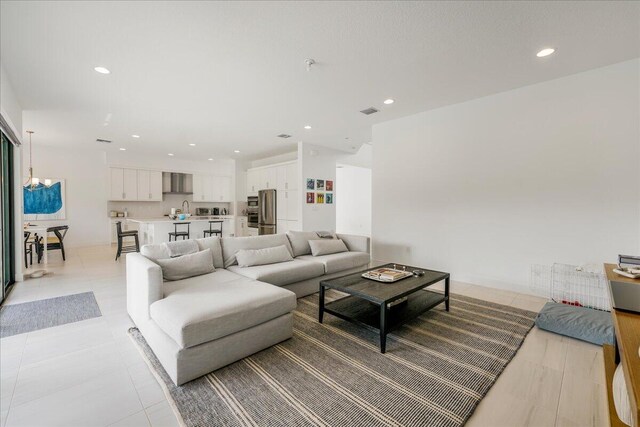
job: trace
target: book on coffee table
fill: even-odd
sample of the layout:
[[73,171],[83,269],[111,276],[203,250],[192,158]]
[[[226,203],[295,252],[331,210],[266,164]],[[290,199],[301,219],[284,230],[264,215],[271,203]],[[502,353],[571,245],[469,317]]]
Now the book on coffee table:
[[373,270],[362,273],[362,277],[365,278],[382,282],[394,282],[414,275],[412,272],[390,268],[379,268],[374,270]]

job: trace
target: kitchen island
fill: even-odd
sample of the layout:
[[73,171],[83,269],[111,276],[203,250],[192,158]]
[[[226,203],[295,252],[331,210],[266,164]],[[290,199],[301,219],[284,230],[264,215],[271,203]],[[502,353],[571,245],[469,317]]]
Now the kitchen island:
[[[174,223],[190,223],[190,238],[193,239],[204,237],[203,232],[209,229],[209,221],[219,220],[223,220],[223,237],[231,237],[235,235],[235,215],[218,215],[214,216],[192,216],[184,220],[177,219],[173,220],[168,217],[154,218],[127,218],[127,222],[136,223],[138,226],[138,233],[140,241],[140,245],[169,242],[169,232],[174,232]],[[178,226],[178,231],[186,231],[186,226]],[[214,225],[213,229],[218,228],[218,225]]]

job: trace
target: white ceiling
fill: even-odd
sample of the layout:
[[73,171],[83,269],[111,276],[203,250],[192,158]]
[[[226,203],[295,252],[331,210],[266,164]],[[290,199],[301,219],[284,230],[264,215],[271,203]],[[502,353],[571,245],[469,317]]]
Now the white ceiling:
[[[124,147],[131,151],[193,159],[216,157],[256,158],[292,150],[299,140],[354,152],[371,138],[371,124],[611,64],[640,56],[640,2],[156,2],[1,2],[0,58],[24,110],[24,129],[33,129],[38,144],[105,149],[95,138],[113,139],[107,151]],[[548,45],[557,49],[556,55],[541,59],[534,54]],[[358,111],[371,106],[382,110],[368,117]],[[97,74],[92,68],[100,65],[112,70],[110,75]],[[304,59],[313,57],[318,63],[307,73]],[[294,136],[286,141],[274,136],[284,132]],[[381,102],[390,97],[397,101],[388,107]],[[129,135],[140,134],[138,141]]]

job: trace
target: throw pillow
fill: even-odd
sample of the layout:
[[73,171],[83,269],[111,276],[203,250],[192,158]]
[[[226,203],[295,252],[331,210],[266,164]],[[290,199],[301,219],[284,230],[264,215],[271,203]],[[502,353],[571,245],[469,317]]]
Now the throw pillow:
[[313,240],[309,241],[310,248],[313,256],[318,256],[331,254],[344,252],[348,252],[347,247],[341,239],[324,239],[322,240]]
[[236,252],[236,257],[239,267],[246,267],[292,261],[293,259],[289,251],[283,244],[282,246],[260,249],[243,249]]
[[162,269],[164,279],[170,281],[178,280],[210,273],[214,271],[212,255],[210,248],[206,250],[178,257],[165,259],[154,260]]
[[316,240],[321,239],[316,232],[292,231],[288,231],[286,234],[291,244],[293,251],[293,256],[296,257],[303,255],[311,254],[311,249],[309,245],[309,240]]

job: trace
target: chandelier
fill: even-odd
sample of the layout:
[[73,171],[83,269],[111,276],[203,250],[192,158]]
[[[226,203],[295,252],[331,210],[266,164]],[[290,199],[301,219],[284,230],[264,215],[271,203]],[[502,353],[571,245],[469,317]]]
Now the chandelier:
[[29,191],[33,191],[42,188],[46,188],[50,187],[52,183],[51,179],[44,179],[44,185],[40,187],[40,179],[33,176],[32,157],[32,135],[34,131],[29,130],[25,132],[29,133],[29,176],[27,180],[24,185]]

